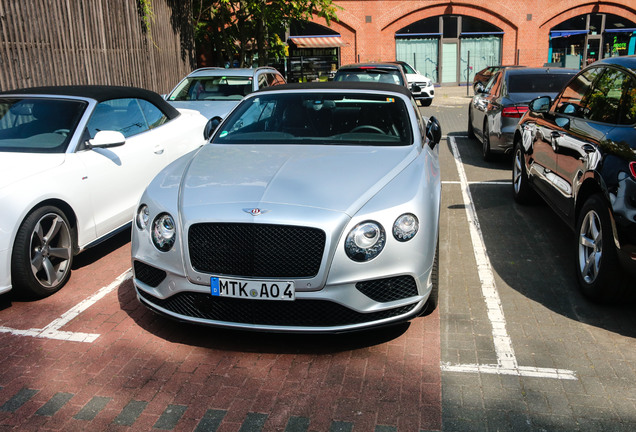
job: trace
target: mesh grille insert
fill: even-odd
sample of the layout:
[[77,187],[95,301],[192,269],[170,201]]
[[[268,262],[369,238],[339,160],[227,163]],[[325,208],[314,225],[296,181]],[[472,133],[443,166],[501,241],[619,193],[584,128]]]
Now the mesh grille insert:
[[322,230],[315,228],[293,226],[258,224],[214,223],[200,223],[190,227],[188,237],[191,264],[194,269],[201,272],[227,275],[257,277],[313,277],[318,273],[325,245],[326,234]]
[[135,278],[148,285],[152,287],[156,287],[164,280],[166,276],[166,272],[144,263],[139,261],[134,261],[134,270]]
[[164,300],[158,299],[141,290],[137,290],[141,297],[153,304],[180,315],[188,317],[235,323],[260,325],[322,327],[339,326],[372,322],[403,315],[413,310],[417,304],[412,304],[384,311],[368,313],[360,313],[330,301],[318,300],[277,301],[257,300],[248,300],[229,298],[214,297],[208,294],[200,293],[182,292]]
[[356,283],[356,288],[361,292],[370,298],[378,302],[388,302],[418,295],[417,286],[413,277],[409,276],[400,276],[361,282]]

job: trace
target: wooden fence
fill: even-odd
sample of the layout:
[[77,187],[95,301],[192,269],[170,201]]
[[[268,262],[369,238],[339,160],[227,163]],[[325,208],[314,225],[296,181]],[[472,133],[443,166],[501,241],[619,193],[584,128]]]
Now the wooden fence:
[[178,81],[195,67],[195,54],[192,28],[190,24],[191,4],[189,0],[152,0],[153,19],[147,32],[139,6],[139,0],[0,0],[0,90],[48,85],[101,84],[136,86],[162,93],[168,92]]

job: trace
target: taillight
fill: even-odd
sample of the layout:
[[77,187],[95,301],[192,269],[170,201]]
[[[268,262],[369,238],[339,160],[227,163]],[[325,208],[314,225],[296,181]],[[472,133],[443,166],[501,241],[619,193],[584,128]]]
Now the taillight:
[[519,118],[523,116],[528,110],[528,106],[511,106],[509,107],[504,107],[502,111],[502,116],[505,117]]
[[636,179],[636,161],[633,161],[629,163],[630,172],[633,178]]

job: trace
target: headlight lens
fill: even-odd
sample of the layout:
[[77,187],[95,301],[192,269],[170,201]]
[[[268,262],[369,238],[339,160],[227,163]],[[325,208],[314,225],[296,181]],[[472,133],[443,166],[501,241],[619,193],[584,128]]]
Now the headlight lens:
[[380,224],[371,221],[367,221],[359,224],[350,231],[345,242],[345,250],[349,258],[355,261],[360,262],[368,261],[376,257],[382,250],[386,242],[386,238],[384,230]]
[[148,226],[149,218],[149,209],[147,205],[143,204],[138,209],[136,219],[136,224],[139,229],[143,230]]
[[170,250],[175,243],[176,235],[176,229],[174,220],[168,213],[162,213],[154,220],[151,233],[153,243],[158,250],[165,252]]
[[397,218],[393,226],[393,234],[396,240],[401,242],[405,242],[411,239],[415,236],[418,231],[419,227],[419,223],[417,217],[412,214],[404,214]]

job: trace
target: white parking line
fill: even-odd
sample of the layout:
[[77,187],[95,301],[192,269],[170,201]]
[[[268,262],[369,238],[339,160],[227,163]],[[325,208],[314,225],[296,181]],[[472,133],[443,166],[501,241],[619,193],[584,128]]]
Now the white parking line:
[[132,277],[132,271],[129,269],[110,284],[102,288],[92,296],[84,300],[41,329],[37,329],[21,330],[0,326],[0,332],[5,333],[10,333],[16,335],[79,342],[85,342],[92,343],[101,335],[88,333],[61,331],[60,329],[102,298],[124,282]]
[[[454,365],[442,361],[442,370],[446,371],[476,373],[487,373],[573,380],[577,380],[575,372],[569,370],[548,368],[524,367],[518,365],[510,337],[507,332],[505,318],[500,298],[496,287],[494,275],[487,252],[469,187],[462,161],[454,137],[448,137],[459,175],[463,199],[465,205],[477,268],[482,287],[482,294],[486,303],[488,317],[491,323],[494,346],[497,357],[497,365],[466,364]],[[482,182],[479,184],[491,184],[488,182]]]

